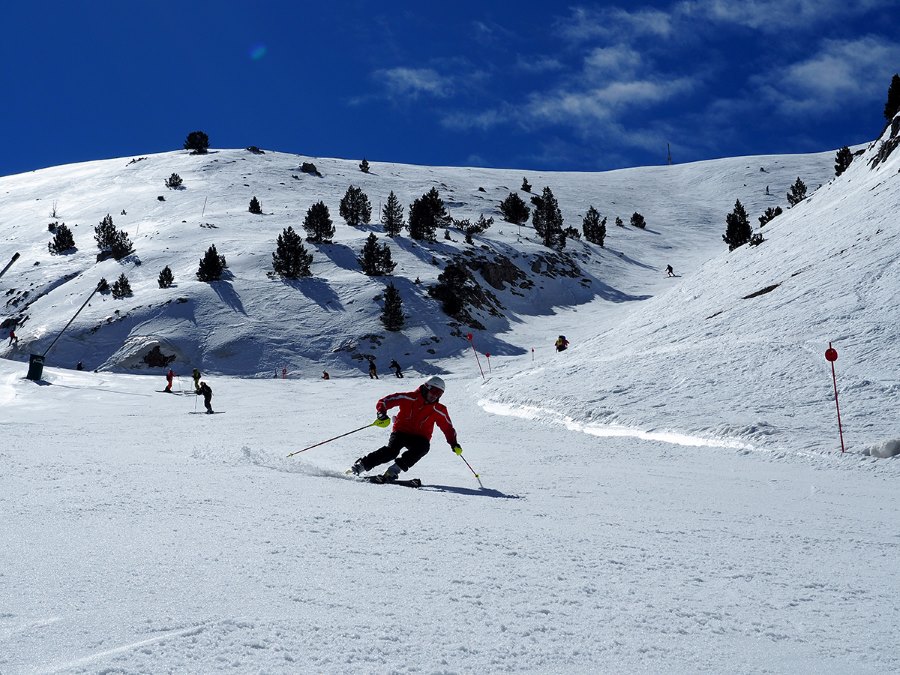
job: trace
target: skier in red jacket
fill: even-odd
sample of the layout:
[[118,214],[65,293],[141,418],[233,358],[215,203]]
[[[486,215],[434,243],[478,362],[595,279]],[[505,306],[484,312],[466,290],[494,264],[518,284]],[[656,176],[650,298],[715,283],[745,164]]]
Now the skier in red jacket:
[[[407,471],[429,452],[431,438],[435,424],[441,429],[453,451],[459,455],[463,454],[447,409],[439,400],[446,387],[441,377],[433,376],[413,391],[390,394],[379,400],[376,405],[377,416],[376,425],[385,428],[391,423],[387,411],[392,408],[399,407],[388,444],[357,460],[351,468],[352,473],[359,475],[389,461],[395,461],[382,476],[376,477],[376,482],[396,481],[401,471]],[[405,453],[399,455],[405,447]]]

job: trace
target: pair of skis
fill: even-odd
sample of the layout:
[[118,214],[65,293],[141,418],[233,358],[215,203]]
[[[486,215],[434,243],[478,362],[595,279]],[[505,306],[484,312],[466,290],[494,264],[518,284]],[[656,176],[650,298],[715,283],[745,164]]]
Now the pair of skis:
[[422,484],[421,480],[417,478],[409,479],[404,479],[386,480],[380,474],[375,476],[371,476],[363,477],[362,479],[367,482],[376,484],[397,485],[413,488],[421,488]]

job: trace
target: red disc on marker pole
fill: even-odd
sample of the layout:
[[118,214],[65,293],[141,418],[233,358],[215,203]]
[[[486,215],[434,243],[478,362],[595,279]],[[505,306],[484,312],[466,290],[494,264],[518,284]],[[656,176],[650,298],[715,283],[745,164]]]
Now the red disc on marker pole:
[[825,357],[829,362],[833,362],[837,360],[838,356],[837,352],[834,348],[830,347],[825,351]]
[[485,354],[487,358],[490,358],[490,353],[487,353]]
[[470,341],[472,341],[473,337],[473,334],[471,333],[467,333],[467,339]]

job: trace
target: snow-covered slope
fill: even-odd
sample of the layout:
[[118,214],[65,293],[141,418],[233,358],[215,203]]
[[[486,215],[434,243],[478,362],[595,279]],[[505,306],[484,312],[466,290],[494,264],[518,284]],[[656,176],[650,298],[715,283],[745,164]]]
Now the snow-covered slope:
[[[159,344],[184,372],[197,365],[205,371],[265,376],[284,367],[296,374],[317,375],[323,370],[362,372],[365,356],[374,355],[382,366],[393,357],[423,373],[437,369],[433,359],[458,354],[469,346],[459,335],[472,329],[455,326],[426,291],[452,256],[468,250],[493,260],[501,254],[518,266],[532,288],[494,289],[477,272],[474,277],[504,305],[503,318],[474,311],[487,330],[478,333],[478,345],[491,354],[525,353],[530,347],[504,334],[515,323],[599,299],[612,308],[657,294],[670,283],[658,274],[669,263],[680,273],[691,272],[712,256],[723,254],[724,216],[740,198],[754,220],[768,206],[785,203],[784,193],[799,175],[813,190],[832,175],[833,153],[725,159],[694,164],[594,173],[547,173],[374,164],[366,175],[355,162],[240,150],[214,150],[204,157],[180,152],[59,167],[0,179],[0,217],[5,253],[21,252],[22,258],[2,282],[8,320],[20,321],[18,350],[3,355],[20,359],[45,350],[101,279],[127,275],[135,295],[119,300],[97,295],[53,348],[46,362],[70,367],[80,360],[90,369],[135,371],[148,350]],[[355,262],[370,231],[383,235],[379,224],[352,229],[337,215],[340,201],[350,184],[363,188],[371,201],[377,224],[379,210],[392,190],[405,207],[435,186],[455,219],[494,216],[495,225],[468,247],[459,231],[451,230],[452,239],[422,244],[401,236],[389,241],[397,268],[392,278],[367,278]],[[572,277],[546,275],[548,250],[536,241],[530,224],[519,227],[502,221],[497,205],[512,191],[530,199],[520,188],[526,176],[536,194],[549,185],[559,202],[567,226],[581,228],[581,219],[591,204],[608,217],[606,249],[571,239],[566,251],[581,271]],[[277,237],[288,225],[300,232],[309,205],[321,200],[329,207],[337,231],[332,244],[313,246],[313,278],[290,283],[271,277],[271,257]],[[97,261],[94,228],[107,213],[133,240],[135,253],[121,261]],[[381,327],[379,299],[388,280],[400,289],[409,323],[400,334],[391,334]],[[199,260],[212,243],[227,260],[231,278],[210,285],[195,279]],[[65,222],[73,231],[78,251],[55,257],[47,249],[50,222]],[[547,340],[566,329],[581,338],[610,326],[597,318],[584,331],[577,325],[549,325]],[[647,230],[614,226],[616,215],[627,223],[635,210],[646,216]],[[174,271],[175,287],[158,289],[157,276],[166,264]],[[185,181],[181,190],[168,190],[163,183],[175,172]],[[252,196],[261,200],[263,216],[247,212]],[[302,173],[299,166],[312,160],[322,176]]]
[[[900,137],[890,129],[843,173],[761,229],[766,241],[711,257],[666,291],[635,305],[614,326],[598,325],[598,331],[561,357],[530,371],[517,363],[498,373],[489,400],[518,404],[531,415],[544,415],[534,407],[563,412],[581,425],[622,425],[637,432],[693,436],[693,441],[780,452],[840,450],[831,367],[823,356],[830,343],[838,350],[838,383],[844,392],[842,413],[847,447],[861,453],[878,452],[882,442],[898,435],[897,412],[900,407],[900,353],[897,348],[897,296],[900,286],[897,214],[900,210],[900,152],[892,152],[883,162],[877,157]],[[589,386],[556,386],[560,379],[546,377],[550,369],[564,374],[563,381],[581,383],[589,372]]]
[[[180,153],[59,168],[0,179],[0,221],[6,241],[1,263],[20,250],[22,257],[1,280],[8,314],[22,318],[19,347],[5,347],[0,375],[0,672],[186,672],[572,672],[897,672],[900,668],[894,634],[900,619],[897,458],[874,458],[899,446],[896,314],[900,151],[873,165],[892,141],[886,136],[831,181],[832,154],[738,159],[598,174],[527,175],[535,190],[550,184],[570,225],[592,204],[612,218],[639,211],[648,219],[647,231],[611,226],[605,250],[575,242],[570,253],[588,279],[544,276],[530,270],[542,250],[528,229],[497,223],[477,244],[517,261],[535,285],[525,296],[498,292],[507,312],[473,333],[476,353],[424,292],[463,238],[419,246],[401,237],[391,243],[411,323],[400,336],[387,336],[376,320],[383,281],[364,278],[352,262],[370,228],[339,227],[335,243],[315,249],[314,278],[290,285],[266,276],[276,235],[322,198],[333,211],[349,183],[361,184],[375,204],[394,189],[405,204],[437,185],[456,218],[486,214],[521,181],[522,173],[378,165],[365,177],[349,162],[315,159],[323,178],[298,174],[299,157],[221,150],[203,158]],[[370,426],[378,397],[417,386],[416,372],[444,372],[447,404],[475,477],[439,436],[411,473],[426,482],[422,490],[364,484],[344,474],[354,459],[384,444],[387,432]],[[727,252],[721,240],[725,215],[740,198],[753,218],[777,203],[797,176],[819,191],[763,228],[764,243]],[[23,378],[28,352],[44,350],[103,275],[111,281],[126,270],[135,298],[96,297],[51,352],[40,383]],[[108,211],[135,241],[135,257],[96,262],[91,230]],[[46,227],[53,200],[80,248],[73,256],[48,256]],[[176,355],[176,395],[162,394],[162,371],[137,368],[141,354],[155,344]],[[227,257],[233,278],[210,286],[191,277],[211,242]],[[409,378],[369,380],[355,358],[367,353],[404,362]],[[837,375],[849,454],[840,454],[830,369],[823,355],[829,341],[838,349]],[[197,364],[213,387],[215,415],[205,416],[186,375]],[[165,264],[175,270],[177,289],[158,290],[155,278]],[[188,188],[166,192],[161,182],[177,171]],[[288,379],[252,378],[283,366],[295,371]],[[561,354],[551,347],[560,332],[573,344]],[[254,194],[268,216],[245,213]],[[335,436],[335,440],[287,458],[290,453]],[[70,369],[81,358],[89,371]]]

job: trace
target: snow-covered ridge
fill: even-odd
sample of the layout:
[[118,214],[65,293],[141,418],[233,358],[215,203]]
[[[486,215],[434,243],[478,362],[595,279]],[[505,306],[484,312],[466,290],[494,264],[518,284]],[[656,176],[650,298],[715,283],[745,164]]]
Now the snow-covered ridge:
[[[363,356],[373,355],[383,364],[395,357],[423,373],[439,369],[434,360],[460,353],[468,344],[427,292],[449,259],[466,251],[489,257],[502,254],[521,268],[532,288],[497,290],[475,276],[504,306],[503,318],[475,312],[486,329],[478,334],[481,348],[497,355],[523,353],[529,348],[508,331],[524,320],[599,300],[601,305],[630,305],[667,287],[656,272],[670,262],[682,273],[721,253],[725,214],[740,197],[753,218],[771,204],[782,203],[789,185],[800,175],[812,189],[829,179],[833,154],[734,158],[692,164],[597,173],[551,173],[378,164],[363,174],[355,161],[304,157],[274,152],[254,154],[245,150],[214,150],[204,157],[178,152],[68,165],[0,179],[0,226],[8,252],[19,251],[23,257],[2,281],[6,317],[22,321],[18,351],[6,350],[6,357],[24,359],[30,351],[43,352],[103,276],[111,283],[124,272],[129,279],[134,297],[118,300],[97,295],[53,349],[47,363],[70,367],[81,360],[90,368],[132,371],[142,366],[140,354],[158,345],[183,368],[265,377],[282,367],[297,375],[318,376],[321,371],[363,372]],[[388,279],[364,277],[356,261],[366,236],[381,225],[349,228],[338,215],[338,204],[351,183],[366,191],[376,215],[392,190],[404,206],[436,186],[454,219],[493,216],[496,224],[469,247],[458,230],[432,244],[419,244],[402,235],[389,242],[397,268],[391,280],[401,291],[409,323],[399,335],[386,332],[379,322],[380,297]],[[526,176],[537,194],[546,185],[555,191],[567,225],[580,229],[582,216],[591,204],[608,218],[606,248],[571,240],[566,252],[584,273],[574,278],[551,278],[534,271],[536,258],[549,252],[535,241],[530,224],[519,227],[502,221],[497,205],[512,191],[529,198],[520,188]],[[308,207],[321,199],[328,205],[337,229],[333,244],[312,246],[314,277],[290,284],[270,276],[276,237],[289,225],[299,232]],[[93,229],[107,213],[131,237],[136,252],[122,261],[97,261]],[[200,257],[212,243],[226,257],[231,278],[212,285],[195,278]],[[48,223],[64,222],[73,230],[78,252],[57,256],[48,254]],[[614,227],[616,215],[627,222],[635,210],[646,216],[647,230]],[[175,287],[159,290],[156,277],[166,264],[175,272]],[[183,189],[168,190],[163,183],[175,172],[183,179]],[[263,215],[249,214],[247,205],[254,195],[261,202]],[[306,160],[314,162],[321,176],[306,175],[299,168]]]

